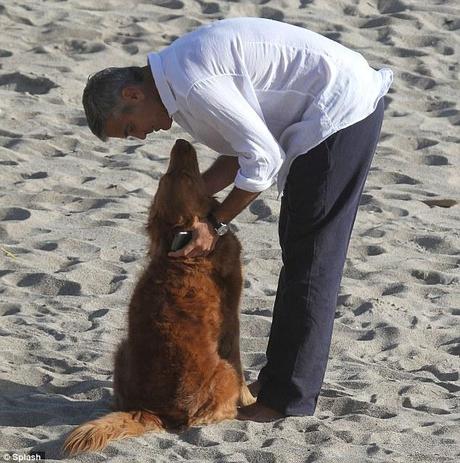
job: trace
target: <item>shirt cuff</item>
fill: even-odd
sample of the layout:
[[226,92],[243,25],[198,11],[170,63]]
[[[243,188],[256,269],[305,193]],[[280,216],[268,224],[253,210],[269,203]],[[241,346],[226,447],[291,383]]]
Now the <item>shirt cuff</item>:
[[243,176],[239,170],[236,176],[234,183],[237,188],[247,191],[252,192],[261,192],[269,188],[274,182],[275,178],[264,181],[259,181]]

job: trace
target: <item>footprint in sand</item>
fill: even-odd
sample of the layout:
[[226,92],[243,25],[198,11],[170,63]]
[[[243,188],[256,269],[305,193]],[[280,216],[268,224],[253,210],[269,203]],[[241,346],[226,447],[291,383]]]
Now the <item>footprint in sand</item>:
[[422,90],[426,90],[431,89],[436,85],[436,81],[434,79],[413,73],[406,72],[402,72],[399,77],[410,85],[410,87],[415,87]]
[[353,309],[353,313],[355,316],[359,316],[365,313],[372,313],[373,305],[371,302],[366,302],[364,303],[363,303],[354,310]]
[[370,194],[362,194],[361,199],[360,197],[360,202],[359,204],[360,206],[370,204],[373,200],[373,196]]
[[436,254],[458,255],[459,250],[449,243],[445,238],[433,235],[424,235],[416,237],[413,241],[418,245],[424,250],[431,253]]
[[124,275],[117,275],[110,281],[109,286],[108,294],[112,294],[119,290],[122,286],[122,282],[126,280],[128,276]]
[[104,43],[98,42],[74,39],[70,39],[65,41],[65,45],[66,49],[69,54],[88,54],[103,51],[107,48]]
[[458,201],[451,199],[444,199],[438,198],[440,199],[436,199],[422,200],[422,202],[431,207],[438,207],[449,208],[457,205]]
[[195,446],[204,447],[209,447],[218,445],[219,443],[217,440],[208,438],[206,435],[208,431],[206,428],[192,428],[187,430],[180,435],[180,440],[186,442]]
[[0,76],[0,88],[23,93],[27,92],[31,94],[47,94],[53,88],[59,87],[54,82],[47,78],[38,76],[30,77],[19,72],[5,74]]
[[429,113],[430,112],[436,112],[451,109],[455,107],[457,103],[452,101],[443,100],[439,100],[439,97],[435,98],[431,98],[426,105],[425,111]]
[[[440,345],[440,347],[445,345],[449,345],[450,346],[446,348],[446,352],[451,355],[458,357],[460,356],[460,337],[456,339],[452,340]],[[450,344],[454,344],[451,347]]]
[[399,283],[397,283],[389,286],[382,292],[382,296],[393,295],[399,294],[407,291],[407,286],[403,284]]
[[[1,160],[0,163],[0,165],[11,166],[15,166],[19,165],[18,162],[10,160]],[[1,134],[0,132],[0,136],[2,136]]]
[[460,125],[460,111],[455,109],[446,109],[438,112],[436,116],[439,117],[447,117],[450,123],[455,126]]
[[91,327],[88,328],[88,331],[99,327],[100,325],[99,320],[96,320],[103,317],[110,311],[107,309],[99,309],[89,314],[88,319],[91,323]]
[[[244,456],[244,459],[238,461],[251,462],[278,463],[279,457],[273,452],[262,450],[242,449],[241,452]],[[262,446],[267,444],[263,442]],[[304,460],[307,461],[315,461],[313,460]]]
[[359,14],[359,10],[356,6],[352,5],[348,5],[343,8],[343,13],[348,16],[358,16]]
[[67,262],[63,263],[58,270],[55,271],[55,273],[64,273],[69,272],[75,269],[75,268],[78,264],[82,263],[82,261],[76,257],[71,256],[67,256]]
[[407,193],[397,193],[390,192],[386,193],[383,193],[384,198],[387,199],[391,199],[403,201],[409,201],[413,199],[412,195],[411,195]]
[[30,218],[31,217],[31,213],[27,210],[22,208],[14,207],[10,207],[12,208],[1,208],[0,211],[0,221],[5,221],[26,220]]
[[399,57],[405,58],[418,57],[427,56],[430,54],[422,50],[418,50],[405,48],[401,47],[394,47],[393,50],[394,54]]
[[389,412],[389,411],[370,403],[361,401],[347,397],[338,397],[331,401],[332,405],[331,410],[335,416],[340,416],[360,414],[382,419],[389,419],[397,416],[397,414]]
[[371,341],[375,339],[376,334],[375,330],[371,329],[372,330],[369,330],[362,335],[357,338],[357,341]]
[[361,28],[373,28],[378,27],[387,26],[394,22],[394,19],[389,16],[380,16],[373,18],[364,20],[359,26]]
[[378,228],[379,227],[373,227],[375,228],[371,228],[360,234],[360,236],[364,237],[381,238],[384,236],[385,236],[386,232],[385,231]]
[[386,252],[386,251],[383,247],[379,246],[368,246],[366,249],[366,254],[369,256],[377,256],[382,254]]
[[406,10],[407,8],[406,4],[399,0],[378,0],[377,5],[377,7],[380,13],[385,14],[390,14],[399,13]]
[[437,140],[420,137],[416,139],[416,148],[414,149],[419,150],[424,149],[439,144],[439,141]]
[[445,18],[444,21],[444,27],[449,30],[451,31],[460,29],[460,18],[454,19],[449,19]]
[[440,53],[445,56],[450,56],[455,54],[455,49],[452,47],[448,45],[446,45],[440,41],[436,46],[435,48],[438,53]]
[[436,407],[431,406],[422,404],[417,406],[413,405],[410,397],[405,397],[402,402],[402,406],[405,408],[408,408],[416,410],[420,412],[423,412],[431,414],[440,415],[444,415],[451,414],[450,410],[441,409]]
[[377,31],[377,41],[378,41],[385,45],[390,47],[394,47],[395,43],[394,39],[395,35],[394,29],[390,26],[384,26],[386,27],[378,28]]
[[20,276],[16,284],[19,287],[26,288],[30,288],[31,292],[51,296],[62,295],[77,296],[81,295],[81,288],[80,284],[71,281],[58,279],[48,274],[42,273],[33,273]]
[[430,271],[414,269],[411,273],[411,275],[422,282],[427,285],[438,285],[436,284],[445,285],[449,285],[458,282],[458,278],[440,272],[434,271]]
[[152,3],[156,4],[158,6],[171,9],[176,9],[178,10],[184,8],[184,4],[182,1],[178,0],[154,0]]
[[94,352],[80,352],[76,357],[77,360],[83,362],[87,363],[96,360],[101,357],[101,355]]
[[138,257],[135,253],[125,252],[119,258],[120,262],[127,263],[135,262],[138,258]]
[[417,180],[409,176],[403,174],[397,173],[388,173],[388,175],[387,175],[389,183],[413,185],[420,184],[420,181]]
[[268,7],[262,7],[260,10],[260,17],[268,19],[270,19],[278,21],[283,21],[284,19],[284,13],[279,9],[274,8],[270,7],[266,6]]
[[58,244],[55,242],[50,241],[46,241],[44,242],[37,243],[33,246],[35,250],[36,249],[46,251],[53,251],[57,249],[58,248]]
[[386,211],[384,212],[388,212],[395,218],[402,217],[406,217],[409,215],[409,211],[405,209],[401,208],[386,206],[384,210]]
[[251,213],[257,216],[257,220],[260,220],[270,222],[276,221],[276,219],[273,215],[270,206],[262,199],[258,199],[253,201],[249,207]]
[[201,5],[201,10],[203,14],[215,14],[220,12],[221,11],[220,6],[218,3],[212,2],[202,2]]
[[450,165],[449,161],[447,157],[442,155],[427,155],[422,158],[422,162],[426,165],[431,166],[437,166]]
[[314,0],[300,0],[300,5],[299,7],[300,9],[307,8],[309,4],[313,3]]
[[21,174],[21,177],[25,179],[26,180],[40,179],[47,178],[49,173],[40,171],[41,172],[37,172],[30,174]]
[[0,305],[0,316],[8,316],[15,315],[21,312],[21,305],[19,304],[11,303],[8,303]]
[[[453,382],[458,381],[460,374],[458,371],[445,372],[441,372],[437,366],[433,365],[426,365],[416,370],[410,370],[409,373],[421,372],[425,371],[430,373],[438,380],[444,382]],[[426,383],[427,377],[419,378],[420,379],[424,379]]]

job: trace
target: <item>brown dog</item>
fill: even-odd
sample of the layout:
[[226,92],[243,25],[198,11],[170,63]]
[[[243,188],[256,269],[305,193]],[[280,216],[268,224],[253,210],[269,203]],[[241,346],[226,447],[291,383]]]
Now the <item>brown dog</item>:
[[218,422],[236,417],[238,399],[243,406],[255,402],[246,386],[242,372],[239,347],[239,304],[242,282],[240,256],[241,246],[231,231],[219,239],[214,250],[208,257],[177,259],[167,257],[173,237],[177,231],[189,229],[195,219],[206,217],[218,203],[205,193],[205,186],[200,174],[195,149],[187,142],[179,139],[173,147],[168,171],[160,180],[158,190],[151,206],[147,228],[150,238],[150,262],[137,284],[129,306],[128,337],[120,345],[115,357],[114,388],[116,411],[82,425],[69,435],[64,445],[65,452],[71,455],[84,451],[103,449],[110,440],[141,435],[148,431]]

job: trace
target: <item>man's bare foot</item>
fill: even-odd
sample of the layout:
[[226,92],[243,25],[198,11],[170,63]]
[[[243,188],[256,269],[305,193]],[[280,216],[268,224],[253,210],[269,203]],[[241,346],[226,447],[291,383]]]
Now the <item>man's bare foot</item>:
[[254,381],[256,382],[251,383],[248,387],[249,391],[251,392],[252,396],[257,397],[258,394],[261,388],[261,386],[258,380]]
[[247,421],[265,422],[269,422],[277,420],[281,418],[285,418],[285,416],[277,411],[259,403],[254,403],[254,404],[238,409],[238,414],[237,419]]

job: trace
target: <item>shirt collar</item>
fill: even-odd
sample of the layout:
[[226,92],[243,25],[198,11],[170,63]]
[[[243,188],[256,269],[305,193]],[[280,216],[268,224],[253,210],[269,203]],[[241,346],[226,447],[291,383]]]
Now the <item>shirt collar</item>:
[[168,112],[169,116],[171,116],[178,111],[177,103],[165,76],[161,59],[160,55],[157,53],[150,53],[147,55],[150,68],[157,88],[160,95],[160,97]]

